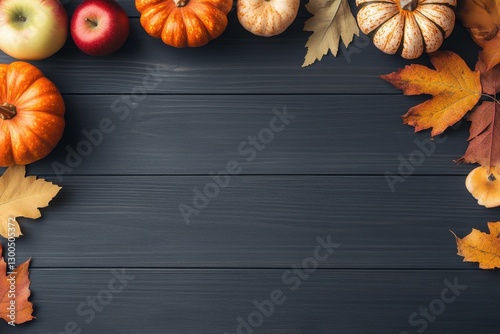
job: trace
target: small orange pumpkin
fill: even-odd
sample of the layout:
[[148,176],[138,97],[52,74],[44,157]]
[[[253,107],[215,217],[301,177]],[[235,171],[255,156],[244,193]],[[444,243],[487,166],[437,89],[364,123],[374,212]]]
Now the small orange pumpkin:
[[428,53],[436,51],[442,44],[445,38],[449,36],[453,30],[455,22],[455,8],[458,0],[356,0],[356,4],[360,9],[357,15],[358,24],[362,32],[373,36],[374,45],[382,51],[389,54],[399,53],[403,58],[412,59],[419,57],[424,51]]
[[191,47],[199,47],[220,36],[226,28],[228,23],[227,16],[232,7],[233,0],[135,0],[136,9],[141,13],[140,20],[141,24],[147,33],[156,38],[161,38],[164,43],[178,48]]
[[9,64],[0,64],[0,166],[5,167],[15,165],[26,165],[41,159],[50,153],[62,137],[65,124],[64,118],[65,106],[62,96],[56,86],[36,67],[26,62],[19,61]]

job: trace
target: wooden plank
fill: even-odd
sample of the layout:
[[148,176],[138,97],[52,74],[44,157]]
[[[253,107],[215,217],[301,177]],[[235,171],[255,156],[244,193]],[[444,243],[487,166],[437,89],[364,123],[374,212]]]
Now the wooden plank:
[[[449,230],[454,230],[460,237],[468,234],[473,227],[487,231],[486,222],[498,220],[498,212],[480,207],[463,186],[464,177],[411,177],[396,185],[396,191],[392,193],[384,177],[306,176],[232,176],[224,189],[219,188],[219,194],[205,202],[198,199],[198,214],[190,215],[188,225],[179,208],[182,203],[196,209],[193,200],[197,189],[204,194],[205,185],[215,182],[208,176],[191,177],[145,176],[68,176],[61,184],[63,189],[49,207],[43,210],[43,217],[36,221],[20,220],[24,236],[17,241],[19,257],[35,256],[34,267],[201,267],[263,267],[267,268],[288,267],[312,253],[317,243],[317,238],[330,238],[331,242],[341,244],[336,256],[319,265],[325,268],[477,268],[476,264],[464,264],[456,252],[455,240]],[[215,194],[217,189],[212,184],[207,191]]]
[[[469,165],[457,165],[452,161],[462,156],[467,147],[468,123],[464,122],[458,130],[451,130],[434,142],[429,141],[429,131],[414,135],[412,127],[403,125],[400,116],[412,106],[426,98],[395,96],[261,96],[163,96],[151,95],[131,97],[128,101],[119,96],[65,96],[68,111],[66,134],[52,155],[29,167],[32,173],[64,176],[72,174],[206,174],[224,169],[228,161],[236,160],[243,165],[242,174],[370,174],[399,173],[410,160],[415,174],[466,174],[473,168]],[[112,130],[105,133],[98,129],[104,119],[110,119]],[[283,114],[286,107],[286,114],[295,115],[294,119],[278,120],[275,113]],[[276,131],[269,131],[270,121],[277,118]],[[260,132],[262,140],[256,138],[257,144],[250,144],[249,136],[258,137]],[[88,140],[92,133],[93,144]]]
[[[321,62],[307,68],[300,68],[306,52],[304,46],[310,34],[303,31],[303,20],[298,20],[283,34],[275,38],[264,38],[251,35],[240,26],[234,12],[230,17],[230,24],[223,36],[201,48],[178,49],[164,45],[161,41],[148,36],[141,27],[138,19],[132,19],[130,37],[125,46],[113,55],[104,57],[91,57],[80,52],[70,38],[62,50],[48,60],[33,62],[65,93],[108,93],[128,94],[135,89],[143,89],[144,79],[153,71],[162,76],[161,84],[149,89],[149,93],[184,94],[361,94],[365,93],[400,94],[391,85],[379,79],[379,75],[389,73],[409,63],[398,56],[385,55],[374,47],[367,39],[361,39],[347,52],[341,51],[336,60],[330,54]],[[471,57],[467,59],[471,67],[477,61],[477,48],[463,28],[458,27],[443,47]],[[11,58],[2,53],[0,63],[12,62]],[[422,57],[417,63],[428,63],[427,57]]]
[[[368,327],[373,334],[402,333],[415,333],[419,330],[439,334],[469,333],[498,334],[498,310],[500,303],[498,292],[490,288],[499,282],[496,274],[482,271],[380,271],[322,270],[309,272],[307,279],[300,279],[295,273],[283,280],[284,270],[124,270],[126,284],[121,292],[111,293],[107,285],[115,276],[110,269],[100,270],[34,270],[31,274],[37,320],[15,328],[17,333],[64,333],[67,323],[75,322],[69,333],[102,333],[185,334],[192,333],[221,334],[245,333],[274,334],[322,334],[341,333],[366,334]],[[270,299],[272,291],[276,302],[260,322],[257,304]],[[238,331],[238,318],[244,319],[251,329]],[[0,330],[5,333],[13,330],[1,321]],[[88,304],[88,298],[94,298],[96,311]],[[415,312],[413,325],[408,320]],[[118,290],[122,285],[116,281],[115,286]],[[298,281],[300,285],[293,290]],[[423,314],[428,314],[428,321]]]

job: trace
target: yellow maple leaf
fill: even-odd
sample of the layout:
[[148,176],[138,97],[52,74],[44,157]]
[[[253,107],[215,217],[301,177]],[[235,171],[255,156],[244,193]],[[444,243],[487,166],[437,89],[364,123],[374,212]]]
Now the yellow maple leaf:
[[456,123],[470,110],[476,105],[482,94],[481,90],[480,73],[471,71],[462,58],[453,52],[445,51],[430,53],[431,61],[436,70],[431,69],[422,65],[414,64],[387,75],[382,75],[381,78],[389,82],[399,89],[403,90],[405,95],[431,94],[433,98],[411,108],[403,117],[404,123],[415,127],[415,132],[431,128],[431,136],[439,135],[448,127]]
[[309,31],[313,32],[305,45],[308,50],[302,67],[308,66],[319,60],[330,51],[336,57],[341,39],[346,47],[352,42],[354,35],[359,36],[359,29],[356,20],[352,14],[347,0],[311,0],[305,7],[313,16],[305,22],[304,31]]
[[8,168],[0,178],[0,235],[7,238],[12,234],[13,228],[15,231],[15,238],[22,234],[18,223],[16,217],[23,217],[35,219],[40,217],[41,214],[38,208],[46,207],[55,195],[60,191],[61,187],[53,184],[42,179],[38,179],[34,176],[25,177],[25,166],[16,165]]
[[458,255],[464,257],[464,262],[478,262],[481,269],[489,269],[500,268],[500,222],[489,222],[488,225],[490,234],[485,233],[475,229],[473,229],[471,233],[462,239],[459,238],[453,233],[456,239],[458,251]]

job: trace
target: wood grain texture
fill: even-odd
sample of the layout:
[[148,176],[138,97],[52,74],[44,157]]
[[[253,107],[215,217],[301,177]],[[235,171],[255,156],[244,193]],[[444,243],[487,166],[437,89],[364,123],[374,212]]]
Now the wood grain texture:
[[[273,289],[281,290],[284,298],[269,317],[264,317],[261,325],[254,328],[254,334],[330,334],[334,332],[356,334],[372,333],[377,334],[416,332],[426,323],[425,333],[468,333],[497,334],[498,292],[489,288],[498,283],[497,276],[490,272],[470,271],[381,271],[321,270],[313,272],[292,292],[295,283],[283,283],[283,270],[128,270],[124,274],[135,276],[120,293],[113,294],[108,305],[96,304],[102,308],[88,324],[89,314],[78,315],[76,309],[83,303],[82,313],[92,308],[85,306],[87,299],[98,296],[107,301],[105,292],[110,281],[114,276],[110,269],[96,270],[31,270],[33,284],[36,320],[14,329],[16,333],[61,333],[68,322],[75,322],[82,333],[163,334],[195,333],[218,334],[237,334],[238,317],[246,319],[257,310],[253,303],[268,300]],[[444,280],[463,286],[456,296],[445,290],[445,298],[455,297],[454,302],[443,304],[444,309],[440,308],[441,293],[447,286]],[[417,314],[416,320],[419,324],[412,326],[408,317],[426,307],[432,320],[423,322],[424,317]],[[1,332],[15,332],[0,322]]]
[[456,245],[450,229],[464,237],[473,227],[486,229],[486,222],[498,219],[498,210],[487,210],[480,208],[464,187],[464,177],[410,177],[392,193],[383,177],[311,176],[233,176],[229,184],[197,214],[191,216],[188,226],[179,211],[179,204],[194,206],[195,188],[203,192],[206,184],[214,181],[208,176],[191,177],[143,176],[110,177],[106,176],[77,176],[65,178],[59,195],[43,212],[44,216],[36,221],[20,220],[24,236],[18,240],[18,255],[27,257],[36,253],[35,267],[191,267],[234,268],[263,267],[267,268],[288,267],[313,253],[318,237],[327,238],[330,234],[332,242],[341,244],[336,256],[321,264],[325,268],[477,268],[476,264],[464,264],[456,254]]
[[[207,175],[225,168],[227,162],[234,159],[242,163],[242,174],[370,174],[399,173],[400,166],[412,161],[414,174],[467,174],[473,167],[467,164],[459,165],[453,162],[466,151],[468,136],[468,121],[455,130],[451,129],[435,141],[430,141],[429,131],[414,135],[412,127],[404,126],[400,116],[414,104],[425,99],[396,96],[303,96],[280,95],[276,96],[179,96],[147,95],[126,100],[120,96],[65,96],[67,108],[65,136],[51,155],[30,167],[31,173],[55,175],[84,174],[198,174]],[[284,110],[295,118],[284,121],[277,119],[275,125],[281,129],[269,135],[270,121],[277,116],[273,111],[283,114]],[[101,135],[95,133],[103,119],[109,119],[114,130]],[[249,142],[249,137],[258,137],[260,132],[265,143],[258,139],[258,148]],[[72,154],[72,150],[83,152],[81,161]],[[90,145],[88,137],[93,137],[94,144]]]

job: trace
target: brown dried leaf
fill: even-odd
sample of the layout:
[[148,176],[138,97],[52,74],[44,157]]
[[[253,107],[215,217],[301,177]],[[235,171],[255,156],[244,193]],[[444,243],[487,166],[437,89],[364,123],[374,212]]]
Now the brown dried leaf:
[[496,95],[500,90],[500,64],[496,66],[489,70],[486,69],[486,65],[483,62],[479,61],[477,62],[475,70],[481,72],[481,82],[483,91],[485,94]]
[[305,45],[308,50],[302,68],[313,64],[316,60],[320,60],[330,51],[336,57],[341,39],[346,47],[352,42],[354,35],[359,36],[359,29],[356,20],[351,11],[347,0],[310,0],[306,7],[309,12],[314,15],[305,22],[304,31],[309,31],[313,32]]
[[500,166],[500,104],[494,102],[486,101],[474,109],[467,119],[472,122],[470,128],[469,145],[466,152],[463,157],[458,160],[458,162],[474,163],[478,163],[487,168],[494,166]]

